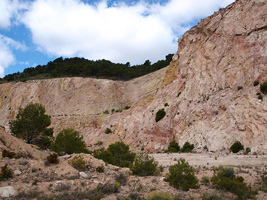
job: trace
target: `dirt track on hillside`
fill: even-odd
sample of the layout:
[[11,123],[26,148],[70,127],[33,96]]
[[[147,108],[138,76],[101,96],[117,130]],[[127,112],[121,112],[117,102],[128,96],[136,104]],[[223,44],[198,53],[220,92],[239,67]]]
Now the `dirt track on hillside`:
[[239,166],[254,167],[262,167],[267,166],[267,155],[238,155],[234,154],[224,155],[208,154],[204,154],[182,153],[183,154],[176,153],[165,153],[161,154],[149,154],[155,158],[155,160],[159,162],[159,165],[165,166],[169,166],[175,164],[176,164],[177,160],[181,158],[184,158],[191,165],[195,167],[202,166],[217,167],[222,166],[241,167]]

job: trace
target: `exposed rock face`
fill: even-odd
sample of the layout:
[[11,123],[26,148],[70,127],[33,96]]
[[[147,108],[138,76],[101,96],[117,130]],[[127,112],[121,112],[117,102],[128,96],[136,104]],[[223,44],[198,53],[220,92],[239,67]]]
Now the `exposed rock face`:
[[[170,140],[175,139],[182,145],[187,140],[200,150],[206,146],[210,151],[218,151],[227,150],[237,140],[254,151],[261,152],[267,152],[267,99],[265,95],[261,101],[256,94],[259,90],[259,86],[254,87],[253,82],[258,79],[260,83],[267,81],[267,0],[239,0],[202,21],[183,36],[179,41],[179,49],[169,67],[149,75],[126,82],[90,79],[72,78],[32,81],[24,83],[8,83],[0,86],[1,97],[0,102],[0,124],[8,128],[8,119],[13,119],[18,108],[32,102],[39,102],[45,105],[48,114],[52,115],[52,121],[56,131],[69,126],[78,129],[83,133],[88,144],[94,144],[98,141],[104,142],[104,146],[120,139],[129,144],[134,150],[160,151],[166,148]],[[167,115],[156,124],[155,119],[156,112],[164,107]],[[127,105],[132,106],[129,110],[112,114],[102,114],[105,110],[122,109]],[[110,128],[113,134],[105,134],[105,128]],[[244,87],[238,91],[238,86]],[[169,106],[165,107],[166,102]]]
[[164,78],[165,68],[150,74],[127,82],[87,78],[64,78],[44,80],[35,80],[31,81],[14,83],[0,84],[0,125],[5,127],[8,132],[8,123],[10,119],[14,119],[19,107],[24,107],[32,102],[36,103],[40,103],[44,105],[48,114],[52,116],[52,126],[55,128],[56,132],[60,131],[62,128],[71,127],[78,129],[89,127],[97,128],[108,115],[103,115],[104,111],[109,110],[110,113],[112,109],[119,110],[123,109],[127,106],[130,106],[151,95],[155,94]]
[[[123,113],[112,116],[104,122],[103,128],[96,133],[88,136],[88,141],[100,140],[109,142],[119,138],[126,141],[136,148],[154,151],[165,149],[169,141],[175,138],[181,144],[187,141],[194,143],[197,148],[201,149],[206,146],[211,151],[227,150],[237,140],[241,141],[246,147],[250,147],[254,151],[263,152],[267,151],[267,101],[265,96],[261,102],[256,95],[260,86],[254,87],[253,82],[258,79],[262,84],[267,78],[267,2],[256,0],[237,1],[237,2],[201,21],[199,25],[187,32],[179,41],[179,49],[167,71],[162,86],[152,101]],[[165,107],[166,117],[157,123],[155,121],[155,112],[164,107],[165,102],[170,105]],[[115,135],[108,136],[103,133],[105,128],[110,126]],[[244,87],[238,91],[238,86]]]

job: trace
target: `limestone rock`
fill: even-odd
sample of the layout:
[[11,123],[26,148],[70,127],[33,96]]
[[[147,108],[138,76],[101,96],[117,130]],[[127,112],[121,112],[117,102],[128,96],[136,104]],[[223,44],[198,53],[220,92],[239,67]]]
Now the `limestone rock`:
[[65,182],[61,181],[56,181],[54,184],[54,188],[59,191],[66,190],[70,189],[71,187],[71,185]]
[[0,187],[0,195],[2,198],[6,198],[11,197],[15,194],[15,191],[13,187],[11,186],[8,186],[4,187]]
[[21,175],[22,172],[19,170],[15,170],[14,173],[15,176],[17,176]]
[[[0,84],[0,126],[7,127],[10,119],[14,119],[19,107],[23,107],[31,102],[44,104],[48,114],[52,116],[52,126],[57,133],[64,128],[74,128],[81,131],[87,144],[94,148],[98,148],[97,144],[101,141],[103,147],[120,140],[130,145],[131,149],[136,151],[153,152],[164,151],[171,140],[176,139],[181,146],[187,141],[194,144],[197,150],[206,149],[213,152],[229,151],[229,147],[236,141],[240,141],[245,147],[251,148],[252,152],[267,153],[267,125],[267,97],[265,96],[259,101],[257,94],[261,89],[252,85],[256,79],[261,83],[267,80],[267,11],[267,3],[263,0],[237,0],[236,2],[206,18],[182,36],[179,40],[179,48],[172,61],[168,67],[142,77],[125,82],[121,81],[104,80],[89,78],[62,78],[47,80],[34,80],[23,82]],[[166,112],[166,116],[159,122],[155,122],[156,111],[163,108]],[[112,134],[105,134],[106,127],[112,129]],[[111,109],[124,111],[111,114]],[[132,106],[127,110],[123,110],[124,106]],[[102,114],[107,109],[110,114]],[[166,102],[170,106],[164,106]]]
[[87,177],[88,179],[88,175],[84,172],[79,172],[79,174],[81,177],[86,179]]

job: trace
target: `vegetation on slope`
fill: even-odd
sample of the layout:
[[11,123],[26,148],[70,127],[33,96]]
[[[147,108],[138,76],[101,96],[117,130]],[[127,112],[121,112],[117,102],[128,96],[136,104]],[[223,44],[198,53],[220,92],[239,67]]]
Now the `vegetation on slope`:
[[119,80],[127,80],[138,77],[142,76],[168,66],[172,58],[173,54],[168,54],[165,58],[165,60],[160,60],[153,64],[148,60],[141,65],[130,66],[129,62],[125,63],[127,64],[113,63],[107,60],[99,60],[95,61],[89,60],[82,58],[67,58],[63,59],[62,57],[58,58],[53,61],[48,62],[48,64],[41,66],[26,68],[23,72],[19,72],[7,75],[2,79],[0,79],[0,83],[12,81],[24,81],[34,79],[54,78],[63,77],[86,77],[103,78]]

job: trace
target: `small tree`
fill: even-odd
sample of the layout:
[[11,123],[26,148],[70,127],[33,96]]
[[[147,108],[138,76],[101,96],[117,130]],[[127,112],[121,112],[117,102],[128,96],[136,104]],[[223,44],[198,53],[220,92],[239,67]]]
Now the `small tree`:
[[168,150],[166,151],[171,152],[179,152],[180,151],[180,147],[178,143],[174,140],[170,142],[168,148]]
[[254,194],[254,192],[250,186],[247,186],[245,182],[244,183],[244,178],[239,176],[237,177],[233,168],[229,168],[219,167],[214,169],[214,173],[211,179],[212,184],[214,185],[216,189],[220,189],[223,190],[228,191],[236,195],[237,195],[238,199],[242,200],[245,199],[249,199],[253,198]]
[[116,143],[109,145],[108,149],[106,150],[109,151],[113,156],[113,160],[111,164],[122,167],[129,167],[133,162],[135,158],[135,153],[133,153],[129,150],[129,146],[122,142],[116,142]]
[[183,152],[192,152],[192,151],[194,148],[194,144],[190,144],[189,142],[185,142],[181,150]]
[[180,158],[178,161],[178,163],[169,167],[169,173],[165,179],[165,181],[169,182],[171,186],[175,187],[177,189],[181,189],[185,191],[188,191],[190,188],[195,189],[199,188],[198,181],[197,177],[195,176],[193,167],[188,164],[189,163],[185,161],[185,159]]
[[10,121],[10,128],[12,133],[18,137],[23,139],[27,141],[27,143],[34,143],[44,135],[44,134],[51,122],[50,120],[50,116],[45,114],[45,108],[40,104],[29,104],[23,109],[20,108],[15,120]]
[[141,154],[136,157],[132,167],[131,168],[132,171],[134,175],[143,176],[151,176],[156,175],[160,172],[159,171],[157,167],[158,163],[154,160],[154,158],[149,156],[146,154]]
[[86,149],[86,145],[84,141],[83,142],[83,138],[78,131],[73,130],[75,129],[68,128],[70,129],[65,129],[60,132],[56,137],[54,142],[52,145],[52,150],[53,150],[58,153],[62,154],[67,153],[65,154],[80,153],[88,153],[88,150]]
[[263,94],[267,95],[267,82],[264,82],[264,83],[260,85],[260,89]]
[[157,111],[155,121],[156,119],[156,123],[157,122],[164,118],[166,114],[165,110],[163,109],[161,109]]
[[236,141],[230,148],[230,152],[237,153],[245,148],[244,147],[239,141]]
[[101,159],[106,162],[110,164],[122,167],[130,167],[133,162],[135,158],[135,153],[133,153],[129,150],[129,146],[125,144],[122,142],[116,142],[116,143],[109,145],[108,149],[106,150],[103,148],[100,149],[93,152],[94,157]]

